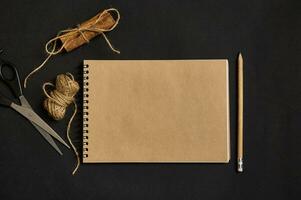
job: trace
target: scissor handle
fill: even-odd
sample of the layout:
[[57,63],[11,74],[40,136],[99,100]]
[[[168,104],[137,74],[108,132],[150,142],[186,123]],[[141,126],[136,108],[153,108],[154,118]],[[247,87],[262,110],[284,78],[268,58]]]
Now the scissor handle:
[[[9,87],[16,97],[19,97],[23,95],[23,93],[21,85],[18,71],[16,67],[11,63],[2,59],[0,59],[0,77],[5,84]],[[8,75],[4,73],[4,70],[9,70],[9,75]]]

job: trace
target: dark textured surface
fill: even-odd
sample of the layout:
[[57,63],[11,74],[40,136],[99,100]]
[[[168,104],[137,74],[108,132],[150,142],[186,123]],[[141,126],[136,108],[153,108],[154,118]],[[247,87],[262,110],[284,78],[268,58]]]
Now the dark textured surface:
[[[71,27],[91,17],[99,11],[112,6],[120,10],[122,18],[116,30],[108,34],[114,46],[122,51],[120,56],[111,52],[102,38],[98,38],[89,44],[71,53],[58,55],[47,64],[47,68],[34,76],[29,82],[30,86],[25,91],[25,95],[36,111],[64,138],[67,121],[54,122],[47,117],[41,106],[43,98],[41,87],[43,82],[53,80],[57,74],[69,71],[80,75],[82,59],[174,59],[197,58],[228,58],[230,66],[231,132],[231,164],[85,164],[81,166],[78,174],[74,177],[70,176],[75,160],[73,154],[60,144],[65,156],[60,157],[39,135],[30,124],[10,109],[0,108],[1,141],[0,152],[0,199],[166,199],[298,199],[301,184],[300,180],[301,98],[300,88],[301,70],[301,19],[300,14],[301,2],[297,0],[241,1],[212,0],[204,1],[182,1],[168,0],[162,1],[82,0],[52,0],[44,1],[32,0],[16,1],[2,0],[0,19],[0,48],[5,49],[5,57],[14,62],[19,68],[22,78],[45,58],[44,45],[59,30]],[[236,161],[236,56],[239,51],[243,52],[245,64],[245,171],[242,175],[235,172]],[[73,127],[74,139],[81,139],[80,116],[79,115]],[[68,117],[73,112],[68,109]]]

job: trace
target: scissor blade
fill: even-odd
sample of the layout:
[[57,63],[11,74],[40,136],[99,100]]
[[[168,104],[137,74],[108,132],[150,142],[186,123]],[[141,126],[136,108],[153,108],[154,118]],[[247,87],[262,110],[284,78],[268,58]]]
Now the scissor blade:
[[61,155],[63,155],[63,154],[52,138],[49,134],[44,131],[45,130],[41,128],[37,125],[32,122],[31,122],[32,124],[40,133],[49,144]]
[[56,139],[67,147],[70,148],[69,146],[56,132],[45,122],[33,111],[32,110],[25,107],[20,106],[12,102],[11,107],[22,115],[26,118],[34,123],[44,130]]
[[[52,138],[45,130],[41,128],[37,125],[31,121],[30,121],[32,124],[39,132],[50,145],[61,155],[63,155],[62,153]],[[19,98],[22,106],[28,108],[32,110],[32,108],[24,96],[20,96]]]

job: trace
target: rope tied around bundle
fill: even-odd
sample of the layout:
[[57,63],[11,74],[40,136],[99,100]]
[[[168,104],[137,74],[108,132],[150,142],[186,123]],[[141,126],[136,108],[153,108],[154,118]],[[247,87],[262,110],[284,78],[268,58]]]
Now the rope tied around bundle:
[[[120,54],[120,51],[114,48],[110,41],[104,33],[109,32],[116,28],[119,22],[120,18],[120,14],[118,10],[114,8],[110,8],[105,10],[89,20],[81,24],[76,26],[76,28],[72,28],[60,31],[59,32],[56,37],[53,38],[48,41],[45,46],[45,50],[48,55],[46,59],[37,67],[29,73],[26,77],[24,81],[24,88],[26,88],[28,80],[31,76],[45,66],[51,57],[60,53],[65,49],[68,52],[73,50],[86,43],[89,43],[91,39],[98,35],[102,35],[108,45],[113,52]],[[117,17],[115,20],[110,13],[115,13]],[[62,43],[61,45],[57,45],[60,40]]]

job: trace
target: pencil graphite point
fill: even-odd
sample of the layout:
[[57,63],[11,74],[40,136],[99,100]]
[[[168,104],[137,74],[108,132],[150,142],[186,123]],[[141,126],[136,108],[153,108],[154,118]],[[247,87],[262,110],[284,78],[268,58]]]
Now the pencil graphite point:
[[239,55],[238,59],[240,60],[244,59],[242,57],[242,53],[240,52],[239,51]]

